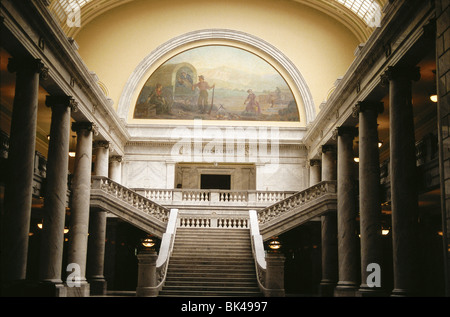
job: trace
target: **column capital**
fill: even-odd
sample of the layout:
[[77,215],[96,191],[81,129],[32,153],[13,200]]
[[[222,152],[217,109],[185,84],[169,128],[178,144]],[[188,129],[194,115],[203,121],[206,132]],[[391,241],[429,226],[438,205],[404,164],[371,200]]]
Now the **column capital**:
[[331,144],[324,144],[326,145],[322,145],[321,150],[322,153],[331,152],[336,152],[336,146]]
[[109,149],[110,147],[110,142],[105,140],[98,140],[93,142],[93,148],[99,148],[104,147],[102,148]]
[[337,127],[333,132],[333,139],[335,139],[336,140],[338,136],[348,135],[352,136],[352,138],[356,137],[358,134],[358,128],[351,126],[339,126],[341,127]]
[[7,68],[9,72],[13,73],[27,70],[31,72],[38,73],[41,79],[46,80],[49,75],[49,70],[40,59],[22,58],[9,58]]
[[81,130],[94,131],[94,124],[91,122],[73,122],[72,125],[72,131],[77,132],[78,132]]
[[309,160],[309,165],[312,166],[320,166],[321,164],[321,160],[317,159],[313,159]]
[[353,117],[357,118],[361,112],[370,111],[374,111],[378,114],[380,114],[384,112],[384,104],[383,102],[369,101],[360,101],[353,107],[352,112]]
[[389,66],[385,72],[381,75],[381,83],[386,86],[390,82],[388,81],[404,78],[402,79],[409,80],[417,81],[421,78],[420,69],[420,68],[415,66]]
[[110,158],[110,162],[120,162],[118,163],[122,162],[123,159],[122,156],[121,156],[115,155],[117,156],[111,156]]
[[51,108],[59,106],[64,107],[70,107],[72,111],[76,112],[77,110],[77,105],[78,103],[70,96],[66,96],[62,95],[60,96],[56,96],[48,95],[45,102],[46,106]]

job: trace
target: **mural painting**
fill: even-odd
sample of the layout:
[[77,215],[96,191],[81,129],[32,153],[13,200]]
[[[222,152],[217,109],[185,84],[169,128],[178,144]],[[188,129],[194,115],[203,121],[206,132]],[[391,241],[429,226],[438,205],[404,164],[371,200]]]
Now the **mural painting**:
[[204,120],[283,121],[300,121],[299,113],[295,99],[288,85],[281,75],[268,63],[259,57],[245,50],[228,46],[215,45],[195,48],[179,54],[169,60],[162,65],[150,76],[140,93],[135,107],[134,114],[134,119],[189,119],[200,118]]

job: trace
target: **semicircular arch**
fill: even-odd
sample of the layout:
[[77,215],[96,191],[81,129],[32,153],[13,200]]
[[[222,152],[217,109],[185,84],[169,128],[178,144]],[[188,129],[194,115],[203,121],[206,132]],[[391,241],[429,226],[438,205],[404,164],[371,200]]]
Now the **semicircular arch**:
[[213,40],[226,41],[232,43],[241,43],[265,54],[275,61],[278,65],[291,79],[302,100],[305,115],[307,124],[313,121],[316,115],[316,110],[311,92],[305,80],[300,72],[294,64],[281,52],[275,47],[263,40],[252,35],[239,31],[224,29],[206,29],[187,33],[179,36],[168,41],[157,48],[149,54],[137,65],[132,73],[129,77],[123,89],[118,103],[117,110],[118,116],[126,121],[130,113],[134,98],[140,90],[140,84],[148,77],[148,73],[151,68],[169,55],[173,55],[180,47],[184,47],[188,45],[204,43],[206,41],[215,41]]

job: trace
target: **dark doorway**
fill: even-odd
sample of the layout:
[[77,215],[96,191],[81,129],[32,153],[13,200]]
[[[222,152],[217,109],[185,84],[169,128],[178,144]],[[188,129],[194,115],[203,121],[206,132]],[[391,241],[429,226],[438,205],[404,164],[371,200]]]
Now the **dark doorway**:
[[201,177],[201,189],[215,189],[230,190],[231,188],[231,175],[220,175],[206,174],[202,174]]

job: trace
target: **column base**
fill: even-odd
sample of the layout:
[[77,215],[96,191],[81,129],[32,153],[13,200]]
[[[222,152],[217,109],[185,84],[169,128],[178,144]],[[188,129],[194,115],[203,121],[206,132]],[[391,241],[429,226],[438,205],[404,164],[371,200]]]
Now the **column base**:
[[93,277],[95,278],[90,278],[88,279],[90,286],[90,295],[106,295],[107,289],[107,281],[102,277]]
[[6,282],[2,287],[2,292],[1,296],[8,297],[67,297],[67,292],[66,287],[62,281],[46,281],[42,282],[34,281],[22,280],[20,281]]
[[85,281],[82,281],[79,286],[68,287],[66,284],[66,288],[67,292],[67,297],[89,297],[90,295],[90,284]]
[[159,291],[154,287],[137,287],[136,290],[136,296],[139,297],[157,297],[159,293]]
[[385,290],[379,288],[373,287],[373,288],[366,286],[362,286],[357,290],[356,295],[358,297],[386,297],[387,295],[385,291]]
[[418,296],[417,294],[409,290],[405,289],[402,289],[397,288],[393,289],[390,296],[393,297],[409,297]]
[[334,293],[334,290],[336,286],[336,284],[335,282],[327,281],[321,281],[320,285],[319,286],[319,296],[324,297],[333,297]]
[[337,297],[354,297],[356,296],[356,292],[358,288],[356,284],[348,282],[339,282],[334,290],[334,296]]

